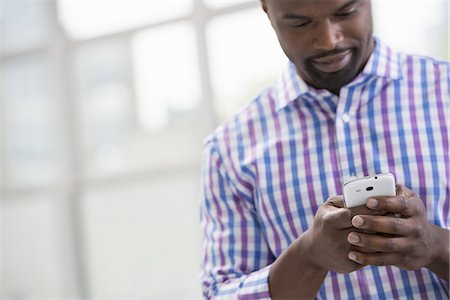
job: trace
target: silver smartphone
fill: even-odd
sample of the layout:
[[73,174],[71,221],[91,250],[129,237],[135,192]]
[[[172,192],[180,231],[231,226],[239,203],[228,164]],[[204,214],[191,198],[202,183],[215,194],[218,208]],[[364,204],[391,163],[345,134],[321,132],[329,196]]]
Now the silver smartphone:
[[396,196],[396,188],[395,179],[393,175],[389,173],[384,173],[382,174],[378,174],[361,178],[353,179],[345,183],[343,187],[343,193],[345,204],[348,208],[359,206],[365,204],[367,199],[371,197],[378,196]]

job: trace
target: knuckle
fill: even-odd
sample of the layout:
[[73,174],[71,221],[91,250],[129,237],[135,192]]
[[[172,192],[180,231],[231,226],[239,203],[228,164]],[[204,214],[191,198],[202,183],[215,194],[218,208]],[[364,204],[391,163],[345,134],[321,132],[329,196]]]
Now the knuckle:
[[416,197],[416,193],[412,190],[405,188],[404,189],[404,194],[408,196],[409,197]]
[[393,218],[391,222],[391,227],[392,233],[396,234],[400,232],[401,230],[402,224],[402,220],[399,218]]
[[368,264],[368,260],[366,256],[367,255],[361,254],[359,254],[357,258],[357,262],[362,265],[366,265]]
[[413,203],[409,197],[404,196],[400,196],[399,199],[399,204],[401,211],[403,211],[407,214],[411,214],[413,213],[415,209],[414,208]]
[[321,227],[326,230],[330,230],[334,228],[336,222],[333,220],[335,219],[332,213],[328,212],[322,214],[320,219]]
[[418,238],[422,235],[422,228],[419,224],[415,223],[414,223],[410,225],[410,232],[413,237]]
[[406,197],[402,195],[402,196],[399,197],[399,205],[402,210],[406,210],[408,207],[408,202]]
[[333,216],[329,212],[325,212],[327,213],[322,214],[321,218],[324,225],[327,226],[331,225],[332,223]]
[[386,250],[391,251],[396,251],[398,249],[398,245],[394,239],[388,239],[385,246]]

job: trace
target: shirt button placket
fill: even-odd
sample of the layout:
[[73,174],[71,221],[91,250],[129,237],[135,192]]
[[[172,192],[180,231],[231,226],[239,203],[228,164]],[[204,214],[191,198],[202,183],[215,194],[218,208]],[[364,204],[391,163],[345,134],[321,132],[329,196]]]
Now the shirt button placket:
[[351,118],[349,114],[347,113],[343,113],[345,114],[342,114],[341,118],[342,122],[347,123],[349,123],[351,120]]
[[[336,154],[339,159],[338,164],[340,169],[340,173],[343,181],[353,176],[355,176],[354,163],[356,153],[352,152],[353,160],[351,163],[349,160],[349,151],[352,151],[352,145],[348,143],[352,139],[351,135],[352,131],[351,128],[355,125],[351,122],[355,121],[353,113],[359,101],[359,96],[356,90],[349,95],[349,89],[342,89],[339,98],[339,104],[337,109],[336,122],[336,135],[338,147],[336,150]],[[348,104],[349,100],[351,104]]]

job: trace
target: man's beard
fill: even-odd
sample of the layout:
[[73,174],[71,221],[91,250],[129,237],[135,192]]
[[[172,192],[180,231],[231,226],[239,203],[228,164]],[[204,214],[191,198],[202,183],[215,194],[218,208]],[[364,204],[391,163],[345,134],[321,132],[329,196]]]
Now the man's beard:
[[[348,48],[346,49],[338,49],[309,58],[305,62],[305,71],[309,76],[312,82],[310,84],[317,89],[340,90],[344,86],[351,82],[358,74],[360,70],[358,63],[355,58],[357,58],[356,51],[354,48]],[[352,57],[350,61],[347,66],[340,70],[336,72],[328,73],[323,72],[319,70],[314,66],[313,61],[316,58],[323,57],[329,55],[336,54],[347,51],[347,50],[351,50]]]

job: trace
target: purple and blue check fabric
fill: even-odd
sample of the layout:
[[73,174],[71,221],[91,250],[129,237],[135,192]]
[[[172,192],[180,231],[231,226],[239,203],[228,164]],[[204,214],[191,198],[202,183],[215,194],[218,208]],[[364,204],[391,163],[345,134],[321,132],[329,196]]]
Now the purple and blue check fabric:
[[[217,129],[205,141],[202,181],[201,222],[203,233],[201,279],[205,298],[224,299],[270,299],[268,280],[271,265],[294,240],[311,226],[318,207],[331,196],[341,194],[343,182],[352,177],[387,172],[394,174],[397,181],[414,190],[424,202],[429,222],[449,229],[450,171],[449,135],[450,131],[450,63],[420,56],[396,53],[375,37],[376,47],[361,74],[341,90],[340,96],[308,86],[297,74],[294,66],[291,62],[278,81]],[[382,267],[368,266],[349,274],[329,272],[317,295],[319,299],[449,299],[449,285],[425,268],[414,271],[403,270],[392,266]]]

